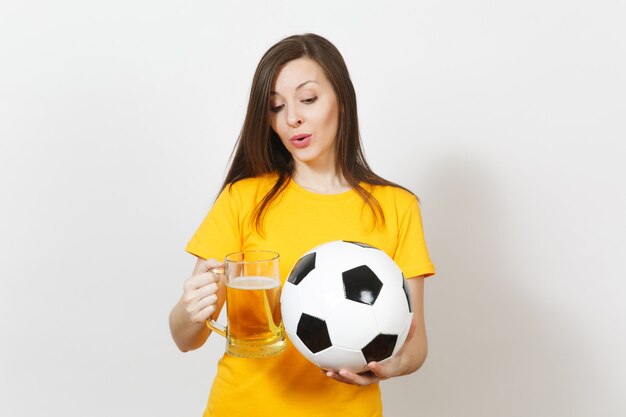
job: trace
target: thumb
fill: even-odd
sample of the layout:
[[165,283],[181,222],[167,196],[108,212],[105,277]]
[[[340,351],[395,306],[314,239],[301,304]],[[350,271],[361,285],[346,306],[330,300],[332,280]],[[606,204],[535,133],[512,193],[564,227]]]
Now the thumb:
[[386,379],[392,376],[391,373],[390,364],[386,364],[384,365],[378,362],[373,361],[368,364],[367,367],[371,372],[379,378],[382,379]]

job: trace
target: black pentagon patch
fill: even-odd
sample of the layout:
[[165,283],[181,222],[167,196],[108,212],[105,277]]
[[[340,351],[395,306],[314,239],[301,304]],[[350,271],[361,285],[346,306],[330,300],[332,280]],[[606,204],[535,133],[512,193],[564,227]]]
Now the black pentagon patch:
[[314,252],[304,256],[299,259],[288,277],[287,281],[297,286],[307,275],[310,272],[315,268],[316,253]]
[[350,241],[344,240],[344,242],[356,245],[365,248],[367,248],[378,249],[368,244],[362,242]]
[[395,347],[398,337],[397,335],[379,334],[361,350],[367,363],[374,361],[381,361],[391,356]]
[[380,292],[383,285],[374,272],[365,264],[342,273],[345,295],[347,299],[369,305],[373,305]]
[[298,323],[296,334],[300,339],[312,353],[316,353],[325,349],[332,345],[325,321],[313,316],[303,313]]
[[412,312],[412,304],[410,296],[410,291],[408,285],[408,281],[402,275],[403,283],[403,289],[407,300],[409,312]]

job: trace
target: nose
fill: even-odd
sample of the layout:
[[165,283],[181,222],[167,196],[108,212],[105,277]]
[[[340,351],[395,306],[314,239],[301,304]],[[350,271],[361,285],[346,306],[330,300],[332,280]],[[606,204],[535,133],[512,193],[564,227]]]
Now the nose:
[[291,127],[299,127],[303,122],[301,115],[296,111],[295,106],[289,106],[287,109],[287,124]]

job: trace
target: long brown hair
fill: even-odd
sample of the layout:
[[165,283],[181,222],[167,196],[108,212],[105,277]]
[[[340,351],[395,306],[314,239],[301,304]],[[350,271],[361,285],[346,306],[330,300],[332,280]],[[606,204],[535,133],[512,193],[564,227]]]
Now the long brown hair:
[[256,208],[253,217],[257,230],[261,230],[262,217],[271,203],[286,186],[293,173],[294,160],[270,125],[270,94],[273,82],[279,71],[286,63],[299,58],[306,57],[313,60],[322,68],[336,95],[339,109],[338,126],[335,142],[337,170],[374,212],[376,220],[380,219],[384,224],[384,215],[380,206],[369,190],[360,185],[361,182],[373,185],[388,185],[404,188],[377,175],[373,172],[366,161],[361,144],[358,122],[356,94],[343,58],[335,46],[325,38],[309,33],[301,35],[293,35],[282,40],[270,48],[261,59],[254,74],[246,115],[241,132],[234,149],[229,170],[221,189],[243,179],[255,177],[265,174],[272,173],[279,175],[277,181]]

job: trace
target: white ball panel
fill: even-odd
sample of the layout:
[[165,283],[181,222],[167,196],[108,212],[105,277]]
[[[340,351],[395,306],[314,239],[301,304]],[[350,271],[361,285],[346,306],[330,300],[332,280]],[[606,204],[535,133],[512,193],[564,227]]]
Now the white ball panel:
[[321,319],[325,319],[344,299],[344,293],[342,281],[336,277],[337,273],[332,264],[326,264],[320,265],[316,262],[317,265],[298,286],[301,309],[308,314]]
[[281,312],[285,329],[294,333],[296,332],[299,318],[301,315],[302,311],[298,288],[289,282],[286,282],[281,291]]
[[361,351],[357,350],[352,350],[340,347],[333,346],[315,354],[316,359],[319,367],[325,370],[329,370],[337,372],[341,369],[346,369],[356,373],[364,371],[367,364]]
[[371,306],[348,300],[345,300],[340,306],[330,314],[326,321],[331,341],[333,345],[351,349],[359,350],[372,340],[379,332],[373,310]]
[[316,265],[324,265],[330,267],[341,276],[342,272],[359,266],[364,264],[366,259],[363,257],[364,248],[353,244],[341,241],[335,241],[316,247]]
[[407,314],[410,314],[406,297],[402,287],[395,287],[383,286],[383,287],[373,307],[375,317],[381,333],[390,334],[399,334],[404,327]]

